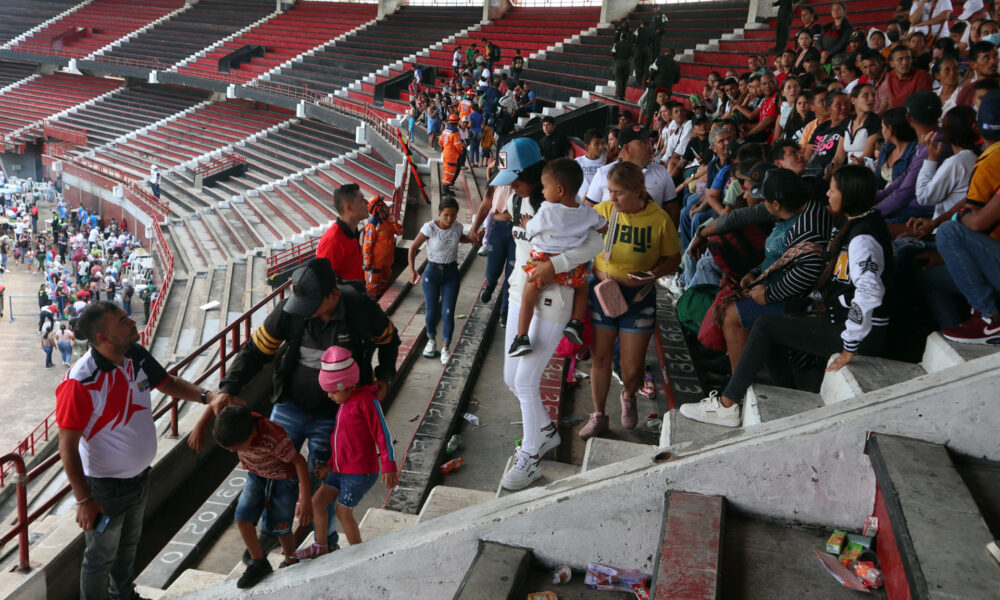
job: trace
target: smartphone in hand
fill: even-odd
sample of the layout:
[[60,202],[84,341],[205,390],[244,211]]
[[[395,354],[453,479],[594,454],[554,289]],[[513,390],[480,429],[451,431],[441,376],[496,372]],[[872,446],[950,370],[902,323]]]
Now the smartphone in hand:
[[641,271],[634,273],[629,273],[628,276],[631,279],[640,280],[644,281],[654,279],[657,277],[654,274],[648,271]]
[[95,519],[94,527],[94,531],[100,533],[104,533],[107,529],[109,525],[111,520],[109,516],[102,513],[99,513]]

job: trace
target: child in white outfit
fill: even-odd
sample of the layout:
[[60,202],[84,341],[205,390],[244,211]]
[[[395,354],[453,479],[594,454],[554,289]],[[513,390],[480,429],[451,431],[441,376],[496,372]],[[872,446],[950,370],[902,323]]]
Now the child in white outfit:
[[[550,257],[580,246],[585,242],[591,229],[603,232],[607,226],[607,221],[589,206],[579,204],[575,197],[585,178],[582,169],[576,161],[566,158],[551,161],[544,169],[541,176],[545,201],[533,217],[523,216],[521,224],[531,244],[530,258],[524,268],[530,278],[538,262],[548,261]],[[555,282],[575,288],[572,317],[563,332],[567,339],[576,344],[583,344],[583,320],[586,316],[588,295],[587,271],[583,264],[570,271],[556,274]],[[534,285],[525,285],[518,320],[518,332],[508,352],[509,356],[520,356],[532,352],[528,334],[535,306],[542,290],[537,281]]]

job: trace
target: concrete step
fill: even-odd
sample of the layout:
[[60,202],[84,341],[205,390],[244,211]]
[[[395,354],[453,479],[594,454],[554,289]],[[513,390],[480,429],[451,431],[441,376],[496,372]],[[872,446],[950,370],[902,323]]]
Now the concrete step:
[[664,415],[659,444],[661,448],[669,446],[673,446],[675,450],[694,445],[736,436],[740,434],[741,429],[737,427],[732,428],[698,422],[684,417],[677,409],[673,409]]
[[996,598],[1000,585],[1000,570],[983,548],[994,539],[973,497],[952,462],[947,449],[942,445],[911,438],[873,433],[865,445],[874,471],[877,484],[875,515],[879,517],[880,539],[877,550],[886,577],[888,598],[911,598],[981,600]]
[[668,491],[665,496],[660,549],[653,571],[651,590],[656,600],[714,600],[719,597],[720,567],[725,507],[725,499],[721,497],[674,491]]
[[498,600],[513,600],[519,593],[532,559],[531,549],[511,546],[480,540],[477,553],[458,591],[454,596],[454,600],[476,600],[487,598]]
[[958,343],[947,339],[939,332],[933,332],[928,336],[921,364],[928,373],[936,372],[969,361],[1000,352],[1000,346]]
[[170,585],[160,598],[160,600],[165,600],[184,597],[182,596],[208,588],[223,582],[226,580],[226,576],[221,574],[195,569],[187,569],[181,573],[179,577]]
[[[532,483],[530,487],[544,487],[544,486],[562,479],[576,475],[580,473],[580,468],[572,464],[542,459],[539,464],[541,475],[538,480]],[[499,478],[498,481],[498,486],[494,497],[498,498],[506,496],[517,492],[506,489],[499,485]],[[514,462],[514,456],[510,455],[501,475],[511,468]]]
[[825,404],[830,404],[845,401],[869,392],[897,384],[927,374],[922,366],[915,364],[863,356],[856,356],[846,366],[836,371],[826,373],[823,380],[820,393]]
[[648,453],[653,453],[654,449],[651,445],[595,437],[590,439],[586,442],[584,455],[580,471],[581,473]]
[[417,523],[420,518],[416,515],[378,508],[369,508],[359,523],[361,538],[366,541],[384,535],[405,529]]
[[417,522],[424,522],[462,509],[467,507],[494,499],[495,495],[490,492],[438,485],[431,490],[426,501],[418,514]]
[[742,422],[744,427],[755,425],[794,415],[824,406],[822,397],[818,394],[785,388],[760,384],[753,384],[748,390],[745,398]]

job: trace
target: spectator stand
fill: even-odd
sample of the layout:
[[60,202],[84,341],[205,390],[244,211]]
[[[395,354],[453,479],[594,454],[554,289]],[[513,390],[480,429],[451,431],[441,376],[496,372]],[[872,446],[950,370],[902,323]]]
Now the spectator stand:
[[223,177],[227,177],[231,175],[241,175],[246,173],[247,167],[247,161],[245,157],[231,152],[227,153],[223,153],[221,157],[215,158],[205,163],[200,163],[194,170],[194,180],[195,188],[200,191],[201,187]]

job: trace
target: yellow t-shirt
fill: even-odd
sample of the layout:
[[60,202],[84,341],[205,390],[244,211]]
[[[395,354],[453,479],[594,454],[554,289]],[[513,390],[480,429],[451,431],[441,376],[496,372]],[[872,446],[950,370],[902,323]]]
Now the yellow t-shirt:
[[976,206],[983,206],[989,201],[1000,186],[1000,142],[995,142],[987,148],[977,160],[970,182],[967,198],[968,202]]
[[[595,267],[605,273],[615,277],[626,278],[629,273],[650,270],[665,256],[680,254],[680,246],[676,227],[667,213],[653,202],[648,202],[639,213],[627,214],[619,212],[617,226],[614,232],[609,230],[605,235],[615,235],[610,261],[605,260],[603,251],[595,258]],[[595,210],[602,216],[610,221],[613,204],[610,200],[595,205]]]

